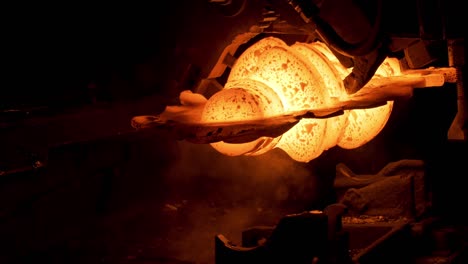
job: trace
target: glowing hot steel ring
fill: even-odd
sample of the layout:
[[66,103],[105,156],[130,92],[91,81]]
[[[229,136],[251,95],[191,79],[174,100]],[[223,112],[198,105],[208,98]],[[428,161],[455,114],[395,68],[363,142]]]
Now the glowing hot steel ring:
[[[332,106],[335,101],[346,99],[347,95],[342,80],[352,69],[344,68],[325,45],[319,42],[309,43],[299,43],[289,46],[281,40],[273,37],[269,37],[261,40],[247,49],[238,59],[232,69],[224,88],[209,98],[202,112],[201,122],[238,121],[265,118],[288,112]],[[325,150],[337,145],[347,149],[360,147],[374,138],[384,127],[391,113],[393,102],[389,101],[384,105],[375,108],[346,110],[343,115],[325,119],[303,119],[281,136],[275,138],[263,137],[251,142],[240,144],[232,144],[221,141],[210,144],[219,152],[230,156],[262,154],[274,148],[281,148],[296,161],[307,162],[317,157]],[[388,58],[377,71],[376,76],[391,76],[399,74],[397,66]]]

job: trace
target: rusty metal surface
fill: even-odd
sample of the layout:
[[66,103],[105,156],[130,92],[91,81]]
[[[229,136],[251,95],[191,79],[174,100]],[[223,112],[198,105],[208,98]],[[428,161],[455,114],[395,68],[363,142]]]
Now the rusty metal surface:
[[349,212],[353,215],[382,215],[390,217],[405,217],[409,219],[415,219],[425,214],[430,210],[431,204],[429,197],[429,190],[427,181],[427,177],[424,172],[424,162],[420,160],[401,160],[397,162],[390,163],[375,175],[356,175],[348,168],[343,164],[337,167],[337,176],[335,180],[335,187],[339,189],[344,188],[344,193],[339,197],[340,202],[349,207]]

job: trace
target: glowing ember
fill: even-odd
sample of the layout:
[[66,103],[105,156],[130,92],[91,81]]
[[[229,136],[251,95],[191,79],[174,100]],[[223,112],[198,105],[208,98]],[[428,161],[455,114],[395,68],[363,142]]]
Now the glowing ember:
[[[344,68],[325,45],[319,42],[309,43],[299,43],[289,46],[280,39],[269,37],[261,40],[246,50],[237,60],[231,71],[224,89],[209,98],[202,113],[201,122],[240,121],[269,117],[293,111],[331,107],[337,101],[348,99],[342,80],[352,69]],[[325,150],[337,145],[348,149],[360,147],[375,137],[385,125],[391,112],[393,102],[389,101],[384,105],[375,108],[346,110],[345,114],[325,119],[303,119],[284,134],[276,138],[262,137],[249,143],[233,144],[222,142],[210,143],[216,150],[226,155],[234,156],[241,155],[259,155],[276,147],[282,149],[296,161],[307,162],[317,157]],[[388,58],[377,71],[374,78],[399,75],[398,63]]]

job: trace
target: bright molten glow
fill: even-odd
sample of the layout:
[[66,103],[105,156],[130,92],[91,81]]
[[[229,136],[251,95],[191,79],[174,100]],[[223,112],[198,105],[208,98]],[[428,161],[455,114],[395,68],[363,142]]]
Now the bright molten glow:
[[[246,79],[234,81],[228,82],[223,90],[213,95],[207,103],[202,114],[202,121],[206,122],[227,121],[237,121],[267,117],[280,114],[284,111],[281,101],[273,90],[263,83],[254,80]],[[231,144],[223,142],[217,142],[211,144],[216,150],[226,155],[232,156],[245,155],[256,155],[264,153],[272,148],[272,144],[270,148],[265,147],[265,142],[272,142],[273,140],[267,137],[262,137],[254,141],[248,143],[238,144]]]
[[[299,43],[289,46],[280,39],[269,37],[261,40],[246,50],[238,59],[232,68],[224,89],[210,97],[202,113],[202,121],[206,122],[247,120],[268,117],[291,111],[321,108],[334,105],[333,103],[347,98],[342,80],[352,69],[344,68],[325,45],[319,42],[309,43]],[[323,151],[335,146],[350,149],[360,147],[375,137],[385,125],[391,112],[393,102],[389,102],[385,105],[376,108],[348,110],[342,115],[326,119],[303,119],[296,125],[281,136],[276,138],[262,137],[252,142],[240,144],[231,144],[223,142],[217,142],[211,144],[216,150],[226,155],[234,156],[243,155],[259,155],[277,147],[282,149],[295,160],[302,162],[307,162],[319,156]],[[387,59],[376,72],[376,77],[394,75],[399,74],[392,60]]]

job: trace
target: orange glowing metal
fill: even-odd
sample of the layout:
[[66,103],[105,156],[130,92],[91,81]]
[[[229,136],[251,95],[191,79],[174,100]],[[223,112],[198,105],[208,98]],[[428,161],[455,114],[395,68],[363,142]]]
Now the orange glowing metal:
[[373,77],[359,92],[347,96],[342,80],[353,70],[343,67],[327,46],[320,42],[306,43],[296,43],[289,46],[280,39],[269,37],[261,40],[246,50],[238,59],[232,69],[224,88],[207,99],[201,94],[187,90],[180,93],[180,105],[169,106],[159,115],[133,116],[131,123],[134,128],[162,128],[170,130],[175,139],[184,140],[199,144],[210,144],[219,152],[229,156],[250,155],[259,155],[276,148],[282,149],[292,158],[301,162],[307,162],[317,157],[324,151],[335,146],[347,149],[357,148],[372,140],[385,126],[393,107],[393,100],[411,97],[414,88],[418,88],[442,86],[446,82],[456,83],[454,68],[431,68],[401,72],[397,58],[387,58],[380,66]]
[[156,127],[170,130],[174,138],[200,144],[210,144],[219,152],[229,156],[250,155],[260,155],[274,148],[280,148],[297,161],[307,162],[317,157],[324,151],[335,146],[347,149],[357,148],[372,140],[384,127],[390,115],[394,99],[411,97],[414,88],[442,86],[446,82],[456,82],[454,68],[431,68],[401,72],[397,58],[387,58],[380,66],[371,80],[359,91],[351,96],[346,94],[342,80],[353,70],[344,68],[330,50],[322,42],[286,44],[280,39],[270,37],[261,40],[246,50],[235,63],[222,90],[207,99],[203,95],[187,90],[180,93],[180,105],[169,106],[159,115],[134,116],[131,125],[137,129]]
[[[270,37],[261,40],[246,50],[238,59],[232,69],[224,88],[207,100],[201,116],[201,122],[239,121],[265,118],[299,110],[333,107],[334,103],[348,99],[342,80],[353,69],[345,69],[327,47],[319,42],[309,43],[299,43],[289,46],[280,39]],[[319,156],[323,151],[335,146],[350,149],[360,147],[374,138],[384,127],[391,113],[393,102],[389,101],[382,106],[365,109],[344,110],[344,114],[325,119],[304,118],[282,135],[275,138],[261,137],[251,142],[239,144],[226,143],[222,141],[210,144],[219,152],[230,156],[262,154],[274,148],[281,148],[294,159],[301,162],[307,162]],[[398,63],[391,59],[387,59],[376,72],[375,78],[400,75]]]

